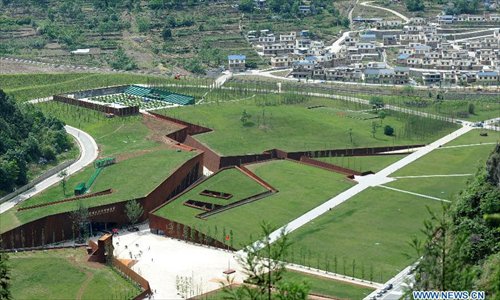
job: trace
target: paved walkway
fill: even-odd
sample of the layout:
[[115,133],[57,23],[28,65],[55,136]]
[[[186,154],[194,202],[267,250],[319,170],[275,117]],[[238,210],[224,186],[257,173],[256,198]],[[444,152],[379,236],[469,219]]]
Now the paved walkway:
[[[77,161],[67,168],[67,172],[68,176],[74,174],[93,162],[98,157],[98,148],[96,142],[90,135],[83,131],[67,125],[64,129],[77,140],[80,150],[80,157]],[[2,213],[13,207],[17,204],[39,193],[62,180],[57,173],[36,185],[32,188],[25,192],[5,202],[0,205],[0,213]]]
[[[472,130],[470,126],[465,126],[432,143],[413,153],[407,156],[377,173],[365,176],[356,176],[355,180],[358,181],[358,184],[347,190],[339,194],[322,204],[288,223],[270,234],[269,239],[274,242],[279,237],[282,230],[286,230],[287,232],[291,232],[301,227],[335,207],[346,201],[370,187],[381,185],[394,180],[395,179],[389,177],[389,175],[404,167],[443,145]],[[261,244],[260,241],[256,241],[254,245],[257,247]]]

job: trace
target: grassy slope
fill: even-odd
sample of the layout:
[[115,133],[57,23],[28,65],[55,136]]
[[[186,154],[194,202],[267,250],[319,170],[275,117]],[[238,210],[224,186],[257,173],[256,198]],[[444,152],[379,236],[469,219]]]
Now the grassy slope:
[[466,176],[462,177],[452,177],[432,178],[434,177],[426,178],[417,178],[399,179],[384,185],[404,190],[448,200],[452,200],[466,185],[467,181],[473,177],[471,176]]
[[11,288],[13,299],[75,299],[80,289],[87,279],[86,271],[94,276],[83,291],[83,299],[103,299],[104,295],[109,295],[105,297],[115,297],[119,295],[128,295],[132,296],[138,294],[139,290],[132,284],[124,279],[117,273],[107,266],[100,266],[98,269],[86,263],[86,257],[84,248],[79,248],[75,249],[53,250],[48,251],[24,252],[14,254],[10,254],[10,258],[9,262],[11,269]]
[[[313,221],[293,232],[290,236],[293,246],[293,252],[288,259],[297,263],[318,267],[334,271],[352,276],[352,266],[354,261],[355,267],[354,276],[380,282],[384,282],[396,274],[416,259],[415,251],[407,244],[413,236],[421,236],[420,229],[428,215],[426,207],[436,210],[440,208],[440,202],[379,188],[370,188]],[[334,258],[338,259],[337,270],[335,270]],[[373,278],[370,270],[373,266]],[[410,254],[411,258],[405,257]]]
[[[115,165],[106,168],[97,179],[91,191],[100,191],[111,187],[116,190],[114,194],[93,198],[85,203],[90,206],[94,206],[142,196],[155,187],[169,175],[175,168],[194,155],[193,153],[179,152],[165,149],[160,143],[148,138],[151,133],[140,117],[134,117],[107,119],[101,113],[81,108],[77,108],[59,103],[45,103],[40,105],[43,111],[58,117],[66,123],[82,129],[94,137],[100,149],[100,156],[124,156],[124,160]],[[76,207],[77,202],[71,202],[39,209],[16,212],[13,208],[1,215],[0,231],[3,232],[20,224],[54,213],[72,210]],[[56,185],[21,204],[25,206],[64,199],[61,185]],[[94,171],[94,166],[89,166],[67,179],[68,196],[76,184],[87,180]],[[168,133],[170,129],[166,127],[164,133]],[[141,181],[146,176],[149,181]]]
[[[167,206],[167,207],[161,214],[170,219],[181,220],[186,221],[205,211],[185,206],[182,204],[188,200],[195,200],[222,205],[225,205],[262,192],[266,191],[266,189],[237,169],[227,169],[210,178],[202,184],[189,191]],[[233,197],[227,200],[199,195],[199,193],[205,189],[233,194]]]
[[[186,218],[171,211],[168,205],[156,212],[157,215],[170,217],[177,221],[193,226],[207,233],[209,227],[213,234],[215,225],[220,229],[225,228],[233,231],[234,247],[238,248],[253,241],[260,232],[259,224],[264,220],[275,226],[281,226],[322,203],[333,196],[350,187],[352,183],[346,180],[344,176],[335,173],[289,161],[272,161],[247,166],[255,173],[280,192],[250,204],[244,205],[210,217],[205,221],[192,217]],[[222,239],[222,234],[221,236],[213,238]]]
[[[486,130],[479,129],[481,130],[473,130],[444,145],[445,146],[467,145],[471,144],[490,143],[500,143],[500,132],[496,131]],[[485,137],[479,135],[483,132],[489,134]]]
[[[477,121],[491,119],[499,116],[500,112],[500,103],[495,99],[490,97],[480,96],[473,101],[455,100],[450,100],[442,102],[436,102],[431,99],[423,99],[427,106],[421,107],[417,107],[407,104],[408,103],[415,100],[419,102],[423,98],[403,96],[382,96],[385,103],[391,104],[415,110],[427,112],[434,114],[471,121]],[[468,112],[468,107],[470,103],[473,103],[475,107],[475,114],[470,114],[467,118],[460,117],[459,112]],[[367,95],[360,97],[368,99],[372,96]]]
[[438,149],[419,159],[413,163],[395,172],[390,176],[404,176],[427,175],[460,174],[468,174],[475,173],[479,165],[485,165],[480,163],[480,161],[484,163],[491,152],[493,148],[493,145],[478,145],[480,146],[462,147],[458,148]]
[[365,297],[371,293],[373,289],[358,286],[342,282],[308,274],[300,272],[289,271],[284,274],[284,280],[288,280],[298,282],[305,281],[309,284],[310,288],[310,293],[323,295],[343,299],[361,299]]
[[[424,139],[415,137],[411,139],[399,137],[394,138],[383,135],[382,130],[378,128],[378,132],[373,139],[371,132],[372,120],[361,120],[344,117],[340,114],[338,109],[345,109],[345,102],[313,98],[305,104],[272,106],[260,107],[254,104],[259,100],[222,104],[224,105],[199,105],[195,107],[183,107],[159,111],[161,113],[197,124],[201,124],[211,127],[214,131],[206,134],[198,135],[197,139],[208,145],[217,152],[227,155],[233,155],[245,153],[260,153],[266,150],[277,148],[290,151],[326,149],[352,147],[348,133],[348,129],[352,129],[354,147],[366,147],[399,144],[412,144],[432,141],[444,133],[437,130]],[[396,133],[403,132],[404,122],[392,116],[387,116],[383,124],[389,124],[395,128]],[[240,119],[244,109],[252,116],[251,120],[255,126],[243,126]],[[304,107],[318,104],[328,105],[331,109],[307,109]]]
[[[476,146],[453,148],[444,148],[438,149],[393,174],[395,176],[429,175],[464,174],[474,174],[478,166],[487,159],[494,146],[485,144]],[[467,182],[473,175],[461,177],[419,178],[402,178],[387,184],[387,186],[440,198],[444,199],[451,200],[464,188]],[[498,141],[498,133],[489,131],[487,137],[479,136],[480,130],[473,130],[444,146],[449,146],[488,143]]]
[[370,171],[377,172],[390,165],[405,157],[407,155],[380,155],[378,156],[367,156],[345,157],[328,157],[314,158],[317,160],[329,163],[359,171]]

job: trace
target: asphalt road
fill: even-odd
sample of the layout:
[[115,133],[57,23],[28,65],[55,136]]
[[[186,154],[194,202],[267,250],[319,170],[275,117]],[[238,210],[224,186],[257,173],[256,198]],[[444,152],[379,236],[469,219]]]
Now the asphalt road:
[[[65,126],[66,131],[75,138],[80,149],[80,158],[66,169],[68,176],[79,171],[93,162],[98,157],[98,148],[96,142],[90,135],[83,131],[70,126]],[[0,205],[0,214],[29,198],[39,193],[62,180],[57,174],[54,175],[39,183],[32,188],[21,194],[5,202]]]

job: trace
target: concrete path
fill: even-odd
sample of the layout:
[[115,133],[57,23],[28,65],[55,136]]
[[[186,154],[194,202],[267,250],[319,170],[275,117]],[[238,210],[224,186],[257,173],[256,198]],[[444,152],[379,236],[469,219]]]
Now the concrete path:
[[[65,128],[67,132],[75,138],[80,149],[80,156],[78,160],[70,166],[67,169],[68,176],[74,174],[93,162],[98,157],[98,148],[96,142],[90,135],[83,131],[67,125]],[[31,189],[5,202],[0,205],[0,214],[20,203],[39,193],[62,180],[57,173],[36,185]]]
[[[389,175],[422,157],[434,150],[468,132],[474,128],[465,126],[430,144],[387,167],[375,174],[364,176],[356,176],[355,179],[358,183],[358,184],[343,192],[337,195],[320,205],[271,233],[269,239],[273,242],[277,240],[283,230],[288,232],[292,232],[308,223],[314,219],[320,216],[370,187],[377,186],[393,181],[394,179],[389,177]],[[253,244],[257,247],[261,246],[261,241],[257,241]]]
[[367,2],[363,2],[359,4],[362,5],[362,6],[374,8],[382,10],[387,11],[395,15],[400,18],[407,23],[409,22],[409,18],[398,12],[394,10],[383,7],[380,7],[375,5],[369,4],[373,2],[374,1],[369,1]]

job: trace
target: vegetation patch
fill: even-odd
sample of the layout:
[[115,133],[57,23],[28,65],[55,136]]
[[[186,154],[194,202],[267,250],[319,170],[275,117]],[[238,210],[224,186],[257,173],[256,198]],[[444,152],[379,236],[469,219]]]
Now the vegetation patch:
[[346,168],[357,171],[362,172],[368,171],[377,172],[394,163],[400,160],[406,156],[406,154],[399,155],[385,155],[363,156],[346,156],[324,157],[314,158],[314,159]]
[[[82,108],[77,108],[57,102],[48,102],[40,106],[48,115],[57,116],[64,121],[85,131],[92,135],[100,147],[102,156],[118,156],[118,163],[104,169],[92,187],[92,191],[101,191],[111,188],[115,191],[111,194],[82,200],[87,208],[136,198],[145,196],[167,178],[177,167],[190,158],[194,156],[195,152],[179,152],[169,148],[154,136],[168,134],[172,128],[165,127],[165,132],[154,132],[147,126],[142,116],[107,119],[102,113]],[[17,212],[15,208],[4,212],[1,216],[0,231],[4,232],[20,224],[35,220],[42,217],[57,213],[75,210],[78,206],[79,201],[73,201],[40,208]],[[25,201],[20,205],[27,206],[56,201],[72,196],[71,190],[79,183],[86,181],[95,171],[93,166],[88,166],[81,171],[66,179],[66,188],[62,185],[53,186],[41,193]]]
[[[432,141],[456,127],[450,123],[397,113],[387,112],[383,118],[379,117],[376,121],[370,120],[363,120],[348,118],[334,110],[324,109],[307,109],[307,107],[320,104],[325,106],[352,111],[357,104],[335,100],[295,95],[280,94],[278,95],[258,95],[250,100],[220,104],[199,105],[194,107],[181,107],[159,111],[159,113],[214,129],[213,132],[197,135],[196,138],[210,147],[217,152],[226,155],[235,155],[247,153],[261,153],[266,150],[277,148],[288,151],[296,151],[361,147],[389,146],[394,145],[423,143]],[[393,136],[384,135],[382,126],[389,124],[396,130]],[[246,112],[245,123],[242,118]]]
[[468,147],[450,148],[437,149],[403,168],[390,175],[391,177],[404,176],[431,175],[469,174],[474,174],[478,166],[484,163],[494,147],[491,145],[480,145]]
[[[231,233],[230,246],[238,249],[249,243],[254,241],[252,237],[256,237],[259,233],[259,224],[263,221],[267,221],[276,226],[281,226],[350,187],[354,184],[341,175],[321,169],[289,161],[280,160],[246,166],[254,173],[279,191],[262,200],[234,208],[209,217],[205,221],[193,217],[201,211],[183,206],[182,203],[190,197],[196,199],[200,197],[198,193],[207,187],[203,183],[170,204],[164,206],[155,212],[156,215],[187,225],[217,240],[224,242],[226,236],[222,233]],[[240,176],[234,176],[226,177],[223,171],[219,180],[218,175],[206,181],[210,188],[228,192],[234,195],[230,200],[224,200],[205,197],[204,201],[223,204],[240,198],[245,195],[251,195],[266,190],[245,176],[240,178],[246,183],[238,185],[230,184]],[[254,186],[249,191],[248,188]]]
[[408,243],[412,236],[422,237],[420,230],[424,220],[428,218],[427,207],[434,211],[438,211],[441,206],[440,202],[376,187],[364,191],[323,215],[291,233],[290,238],[293,244],[287,256],[288,261],[303,265],[377,282],[385,282],[417,259],[417,255]]
[[109,297],[116,298],[132,298],[140,293],[140,289],[133,283],[125,279],[116,271],[109,267],[95,263],[88,263],[85,249],[81,248],[43,251],[23,252],[9,254],[9,263],[11,270],[11,290],[13,299],[74,299],[80,297],[84,299],[100,299]]

